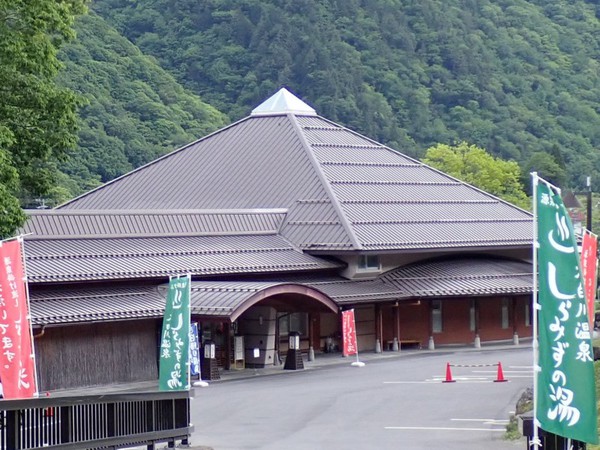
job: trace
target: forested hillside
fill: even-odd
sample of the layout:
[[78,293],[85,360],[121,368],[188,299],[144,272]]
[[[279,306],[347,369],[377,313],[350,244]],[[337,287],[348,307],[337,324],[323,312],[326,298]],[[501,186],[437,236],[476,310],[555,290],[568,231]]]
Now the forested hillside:
[[61,181],[63,191],[61,195],[64,200],[120,175],[182,145],[193,141],[227,124],[227,117],[202,101],[199,97],[183,87],[151,57],[143,55],[138,48],[112,28],[98,15],[92,13],[77,18],[76,25],[77,39],[64,47],[60,55],[64,65],[59,82],[79,93],[87,100],[87,105],[79,110],[79,146],[66,163],[60,165],[65,176]]
[[[146,54],[151,55],[183,85],[235,121],[284,84],[312,104],[320,114],[419,158],[430,145],[463,141],[482,147],[497,156],[517,161],[522,167],[533,168],[548,162],[567,165],[567,184],[574,188],[583,186],[586,176],[600,171],[600,111],[600,68],[598,2],[578,0],[342,0],[95,0],[91,7],[137,45]],[[594,190],[600,190],[600,177],[593,176]],[[126,167],[120,162],[113,167]]]

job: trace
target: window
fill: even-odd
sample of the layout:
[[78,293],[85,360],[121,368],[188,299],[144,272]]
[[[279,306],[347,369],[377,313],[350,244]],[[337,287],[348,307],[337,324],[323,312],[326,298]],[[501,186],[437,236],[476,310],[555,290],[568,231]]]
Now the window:
[[525,325],[527,326],[531,326],[531,306],[529,303],[525,303]]
[[502,323],[502,329],[507,329],[509,326],[509,311],[510,299],[506,298],[503,298],[502,301],[501,319]]
[[476,312],[475,301],[471,301],[470,309],[469,311],[469,315],[470,331],[475,332],[476,330]]
[[378,255],[359,255],[358,265],[357,266],[358,270],[367,271],[380,271],[380,263]]
[[440,300],[434,300],[431,304],[431,311],[432,331],[435,333],[442,333],[442,304]]

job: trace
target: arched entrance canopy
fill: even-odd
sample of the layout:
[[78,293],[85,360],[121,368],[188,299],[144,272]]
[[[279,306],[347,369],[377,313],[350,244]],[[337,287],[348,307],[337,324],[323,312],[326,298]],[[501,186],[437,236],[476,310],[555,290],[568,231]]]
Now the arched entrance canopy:
[[192,282],[191,306],[192,314],[225,318],[226,317],[234,323],[245,311],[255,305],[270,306],[282,311],[323,312],[329,312],[338,313],[339,309],[337,305],[331,298],[315,288],[296,283],[282,282],[203,282]]

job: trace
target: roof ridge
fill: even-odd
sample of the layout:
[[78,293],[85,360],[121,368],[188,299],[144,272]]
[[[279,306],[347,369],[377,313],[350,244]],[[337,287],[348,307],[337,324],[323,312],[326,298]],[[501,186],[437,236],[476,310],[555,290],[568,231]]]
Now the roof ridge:
[[[423,246],[423,248],[428,248],[435,244],[445,243],[460,244],[471,244],[476,243],[494,242],[496,239],[487,239],[480,238],[476,239],[472,239],[468,240],[463,239],[457,240],[436,240],[420,241],[412,240],[408,241],[382,242],[369,242],[366,247],[380,246],[383,245],[387,246],[392,245],[396,245],[402,243],[404,244],[409,243],[412,248],[419,246]],[[505,241],[514,242],[522,242],[531,245],[531,240],[527,239],[520,238],[516,238],[512,239],[506,238]]]
[[[371,144],[359,144],[337,143],[316,142],[311,144],[311,146],[320,147],[325,147],[348,148],[381,148],[383,145],[375,143]],[[344,128],[339,128],[339,130],[344,131],[351,131]],[[362,136],[360,137],[367,138]]]
[[351,166],[356,166],[379,167],[402,167],[413,168],[416,166],[423,166],[420,164],[396,163],[378,162],[356,161],[335,161],[321,160],[320,164],[328,165]]
[[[532,272],[520,272],[518,273],[492,274],[466,275],[442,275],[436,274],[435,277],[437,280],[442,279],[452,280],[457,279],[468,279],[472,280],[479,279],[495,279],[517,277],[528,276],[528,277],[532,276]],[[395,277],[391,275],[387,277],[394,281],[400,281],[417,280],[430,279],[432,275],[427,275],[415,277]]]
[[192,238],[196,237],[247,236],[269,236],[278,235],[278,232],[275,228],[270,230],[244,230],[225,232],[221,231],[199,232],[194,233],[188,232],[174,233],[145,233],[141,232],[136,234],[114,233],[101,234],[69,235],[42,235],[30,234],[25,237],[25,241],[39,241],[70,240],[68,241],[103,239],[135,239],[158,238],[182,238],[187,237]]
[[450,219],[440,218],[442,219],[428,220],[361,220],[353,221],[352,224],[366,225],[375,224],[395,224],[399,223],[406,224],[416,224],[439,223],[495,223],[499,222],[503,223],[522,222],[530,222],[533,220],[529,218],[507,218],[489,219],[485,218],[479,219],[475,218],[461,219]]
[[329,180],[330,183],[335,184],[349,184],[372,185],[404,185],[402,186],[412,185],[445,186],[462,186],[462,183],[453,181],[425,181],[427,182],[419,181],[405,181],[377,180]]
[[331,187],[330,182],[324,173],[320,163],[313,152],[311,145],[304,134],[302,126],[298,122],[295,116],[289,114],[290,120],[303,147],[324,189],[328,196],[341,224],[354,248],[361,249],[362,247],[356,235],[349,222],[347,217],[342,208],[340,202]]
[[104,298],[132,296],[142,296],[147,297],[152,290],[148,288],[148,290],[141,292],[136,291],[132,292],[128,291],[121,292],[117,292],[111,291],[110,293],[102,294],[97,294],[89,293],[87,290],[85,294],[80,295],[64,296],[42,297],[37,298],[33,295],[30,300],[36,303],[68,300],[72,300],[96,298]]
[[431,205],[438,204],[500,204],[497,200],[490,199],[472,200],[371,200],[358,199],[354,200],[344,200],[340,203],[347,204],[433,204]]
[[34,216],[93,216],[97,215],[106,216],[112,215],[119,216],[126,216],[131,215],[135,216],[142,215],[254,215],[287,214],[287,208],[242,208],[238,209],[134,209],[39,209],[26,210],[26,214]]
[[217,255],[239,253],[258,253],[284,251],[289,251],[289,247],[268,247],[255,249],[230,249],[208,250],[169,251],[155,252],[131,252],[127,253],[111,252],[91,254],[61,254],[37,255],[27,256],[27,260],[35,261],[44,260],[82,259],[83,258],[111,258],[115,257],[126,258],[151,257],[170,256],[187,256],[219,254]]
[[[141,279],[141,275],[154,277],[171,275],[173,273],[171,269],[149,269],[147,270],[124,270],[87,272],[79,272],[75,274],[63,274],[44,276],[28,276],[28,281],[36,283],[51,282],[103,280],[107,279],[125,279],[132,278]],[[313,270],[318,268],[316,263],[293,263],[281,264],[274,263],[270,264],[255,264],[248,273],[257,273],[269,271],[275,268],[283,268],[293,270]],[[219,267],[217,268],[189,267],[187,272],[196,275],[235,273],[243,268],[240,266],[229,266],[225,268]]]

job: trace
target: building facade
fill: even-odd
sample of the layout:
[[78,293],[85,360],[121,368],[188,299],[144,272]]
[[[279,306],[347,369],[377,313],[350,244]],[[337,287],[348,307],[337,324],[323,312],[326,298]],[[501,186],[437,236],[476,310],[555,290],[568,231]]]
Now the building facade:
[[340,312],[355,309],[359,351],[394,350],[407,346],[426,349],[436,345],[469,344],[531,336],[532,249],[532,214],[322,117],[284,88],[243,119],[51,210],[32,212],[24,230],[25,248],[40,385],[45,390],[157,378],[158,340],[169,275],[192,274],[191,316],[200,326],[202,339],[216,344],[219,362],[224,369],[278,365],[287,350],[288,332],[300,332],[303,351],[335,352],[340,350]]

